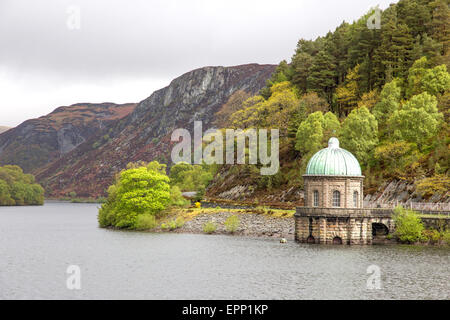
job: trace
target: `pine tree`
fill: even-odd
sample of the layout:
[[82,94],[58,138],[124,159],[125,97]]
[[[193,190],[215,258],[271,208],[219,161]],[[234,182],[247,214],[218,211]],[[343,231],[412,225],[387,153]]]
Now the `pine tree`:
[[432,19],[429,24],[432,38],[443,44],[442,53],[443,55],[447,54],[450,46],[450,10],[448,5],[445,0],[437,0],[430,3],[430,7],[432,8]]
[[336,73],[335,71],[336,67],[333,62],[333,58],[328,54],[324,51],[320,51],[313,59],[313,60],[307,80],[308,89],[319,93],[324,95],[329,103],[331,103],[332,91],[336,85],[335,81]]

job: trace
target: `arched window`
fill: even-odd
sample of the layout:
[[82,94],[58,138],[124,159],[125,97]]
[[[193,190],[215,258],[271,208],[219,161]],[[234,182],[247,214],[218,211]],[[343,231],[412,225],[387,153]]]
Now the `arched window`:
[[318,207],[319,205],[319,192],[316,190],[314,190],[313,193],[313,205],[314,207]]
[[353,193],[353,203],[354,207],[358,207],[359,200],[358,193],[359,192],[355,191]]
[[334,192],[333,190],[332,205],[334,207],[340,207],[340,192],[336,190]]

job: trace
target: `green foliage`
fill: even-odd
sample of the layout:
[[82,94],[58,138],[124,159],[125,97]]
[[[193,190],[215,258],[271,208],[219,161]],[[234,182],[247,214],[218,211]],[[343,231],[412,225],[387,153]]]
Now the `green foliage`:
[[189,206],[190,202],[182,196],[182,192],[180,190],[178,186],[172,186],[171,189],[170,197],[171,199],[171,205],[177,207],[185,207]]
[[239,227],[240,223],[240,222],[239,218],[235,215],[232,215],[226,219],[225,224],[224,222],[227,231],[231,233],[232,233],[236,232]]
[[210,234],[215,232],[217,228],[215,223],[211,222],[210,220],[209,222],[205,223],[203,227],[203,232],[206,233]]
[[447,71],[446,65],[441,65],[425,71],[423,78],[421,82],[421,88],[425,91],[432,95],[436,96],[444,93],[445,91],[450,89],[450,75]]
[[163,230],[167,230],[171,231],[184,226],[185,222],[184,218],[182,217],[177,217],[175,220],[173,219],[161,224],[161,229]]
[[171,168],[169,176],[172,187],[176,186],[182,191],[192,191],[203,192],[215,175],[216,167],[212,165],[193,165],[186,163],[182,162],[174,165]]
[[415,144],[404,141],[398,141],[392,142],[386,141],[385,143],[376,147],[374,154],[375,160],[380,164],[385,176],[396,178],[405,178],[408,174],[407,170],[414,170],[418,166],[418,162],[420,155]]
[[422,150],[426,143],[438,133],[439,126],[443,118],[442,113],[439,113],[437,107],[437,98],[425,92],[421,94],[413,96],[401,109],[396,111],[389,120],[389,126],[393,132],[394,138],[418,144],[419,150]]
[[395,236],[402,242],[410,243],[414,243],[421,240],[423,236],[424,226],[418,214],[411,210],[407,210],[402,207],[403,206],[399,206],[394,209],[394,213],[393,217],[395,224]]
[[106,201],[99,210],[98,218],[100,226],[104,227],[109,226],[133,229],[137,228],[137,216],[146,214],[155,216],[167,207],[171,202],[169,179],[163,170],[166,167],[154,161],[143,167],[134,168],[132,164],[129,169],[121,171],[113,185],[108,190],[108,197]]
[[331,112],[327,112],[324,116],[320,110],[309,115],[306,120],[301,123],[297,131],[295,148],[303,155],[311,155],[321,149],[326,143],[331,136],[336,135],[340,128],[340,124],[336,116]]
[[368,164],[370,159],[372,158],[374,148],[378,143],[378,123],[374,116],[369,111],[366,107],[363,106],[352,111],[344,121],[340,133],[341,143],[343,148],[353,153],[363,166]]
[[296,91],[288,81],[277,83],[270,88],[271,93],[270,97],[266,100],[261,96],[252,97],[244,102],[244,107],[231,115],[230,119],[234,127],[243,129],[252,127],[263,128],[279,128],[282,135],[287,132],[289,120],[299,109],[299,100]]
[[156,221],[155,216],[154,216],[150,214],[140,214],[142,215],[138,215],[136,219],[136,229],[139,230],[146,230],[155,228],[157,225]]
[[446,230],[448,231],[445,231],[442,237],[443,241],[448,245],[450,245],[450,230]]
[[424,197],[429,197],[435,194],[439,194],[443,195],[450,190],[450,178],[448,175],[440,174],[436,174],[431,177],[424,178],[416,182],[416,191]]
[[360,79],[359,70],[360,66],[358,65],[353,69],[348,71],[345,80],[336,90],[336,96],[339,107],[339,112],[342,113],[347,114],[356,107],[359,99],[359,90],[358,83]]
[[30,174],[24,174],[22,170],[19,166],[11,165],[6,165],[0,168],[0,206],[25,205],[42,205],[44,201],[44,190],[40,185],[35,183],[35,177]]
[[399,109],[400,103],[401,93],[401,89],[398,83],[398,80],[394,80],[386,84],[385,84],[380,94],[380,101],[373,107],[372,112],[376,119],[382,131],[384,130],[386,126],[387,120],[391,115]]
[[428,66],[428,61],[426,57],[422,57],[414,62],[412,66],[409,71],[407,82],[408,82],[406,89],[406,97],[410,97],[414,95],[420,94],[422,91],[422,82]]

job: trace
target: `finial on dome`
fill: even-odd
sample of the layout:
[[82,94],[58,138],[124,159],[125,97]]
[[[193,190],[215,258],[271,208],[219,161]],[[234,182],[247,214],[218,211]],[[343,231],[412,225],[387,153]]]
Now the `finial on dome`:
[[335,137],[331,137],[328,142],[328,147],[331,148],[339,148],[339,140]]

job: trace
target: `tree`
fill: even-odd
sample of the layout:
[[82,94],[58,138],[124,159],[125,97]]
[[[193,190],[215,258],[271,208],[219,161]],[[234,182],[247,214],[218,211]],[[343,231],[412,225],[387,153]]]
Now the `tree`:
[[414,169],[418,166],[417,162],[420,156],[420,155],[415,144],[404,141],[385,141],[384,143],[376,147],[374,154],[375,159],[379,164],[383,171],[383,176],[389,178],[405,179],[409,173],[415,173]]
[[292,59],[292,67],[294,72],[292,78],[292,83],[302,92],[306,92],[307,88],[307,80],[310,69],[313,61],[313,57],[308,53],[304,52],[299,53],[294,55]]
[[358,105],[356,106],[360,107],[364,106],[368,108],[370,110],[372,110],[375,105],[379,102],[379,93],[377,89],[374,89],[370,91],[363,94],[361,97],[360,101],[358,101]]
[[356,107],[358,102],[359,96],[358,82],[360,78],[358,72],[359,74],[359,64],[351,70],[349,70],[344,83],[336,89],[336,95],[339,107],[339,111],[347,115],[352,109]]
[[193,165],[182,162],[178,163],[171,167],[169,178],[170,176],[170,184],[174,187],[178,187],[182,191],[198,191],[206,189],[209,183],[213,178],[214,175],[210,167],[206,165]]
[[215,119],[216,119],[214,124],[220,128],[228,128],[231,124],[230,118],[233,113],[243,108],[243,102],[250,98],[250,94],[242,90],[238,90],[230,96],[228,100],[219,110],[215,115]]
[[418,94],[422,92],[422,80],[427,70],[428,62],[427,57],[422,57],[414,62],[408,73],[406,92],[405,93],[406,97],[409,98],[414,95]]
[[306,120],[302,122],[297,131],[295,148],[305,157],[307,157],[320,150],[326,143],[330,137],[336,135],[340,127],[340,124],[336,116],[331,112],[327,112],[324,116],[320,110],[309,115]]
[[313,61],[309,71],[309,74],[307,80],[307,86],[309,90],[317,92],[324,95],[329,103],[331,103],[332,91],[336,86],[335,80],[336,74],[335,69],[337,68],[333,62],[333,57],[326,52],[322,50],[313,58]]
[[295,137],[299,126],[306,118],[310,114],[318,111],[325,112],[329,111],[329,106],[326,100],[318,96],[316,92],[310,92],[303,95],[300,99],[299,106],[295,112],[290,116],[288,131],[290,137]]
[[445,0],[437,0],[430,3],[430,5],[433,9],[432,14],[432,19],[429,24],[431,31],[431,36],[436,40],[443,44],[443,48],[442,54],[444,55],[447,53],[450,46],[450,10],[448,4]]
[[279,128],[282,135],[287,133],[288,125],[292,115],[299,109],[299,100],[295,91],[291,84],[287,81],[275,84],[270,88],[271,92],[270,97],[266,100],[261,96],[255,96],[250,98],[244,102],[244,108],[233,113],[230,118],[234,127],[243,129],[255,127],[260,128]]
[[133,229],[137,227],[138,216],[143,215],[157,215],[169,205],[171,197],[170,192],[169,177],[161,170],[162,166],[155,161],[148,164],[146,167],[132,168],[124,170],[119,174],[114,185],[109,188],[107,201],[100,207],[98,218],[100,226],[104,227],[109,226]]
[[353,153],[362,165],[367,165],[378,142],[378,123],[374,115],[372,115],[366,107],[359,107],[361,108],[354,109],[344,121],[339,135],[342,143],[342,147]]
[[446,65],[441,65],[425,71],[421,83],[421,88],[432,95],[437,96],[445,93],[445,91],[450,89],[450,75],[447,71]]
[[390,116],[399,109],[400,103],[401,93],[401,89],[399,85],[397,80],[394,80],[385,84],[380,94],[380,101],[373,107],[372,111],[379,125],[380,135],[382,136],[386,127],[387,121]]
[[298,129],[296,137],[296,142],[295,149],[303,155],[312,154],[316,152],[322,148],[323,132],[323,114],[319,111],[309,115],[306,120],[302,122]]
[[260,90],[260,95],[266,99],[266,100],[270,98],[273,92],[271,89],[272,86],[278,83],[289,81],[291,80],[293,74],[293,70],[291,66],[284,60],[279,63],[279,64],[276,68],[275,72],[272,74],[270,79],[266,81],[266,87]]
[[395,236],[402,242],[413,243],[419,241],[422,237],[422,233],[424,229],[424,226],[418,214],[411,210],[407,210],[400,206],[399,206],[394,209],[394,213],[393,218],[395,222]]
[[437,98],[425,92],[421,94],[413,96],[408,102],[403,105],[402,109],[395,111],[391,118],[389,120],[389,127],[395,139],[415,143],[421,151],[428,141],[436,135],[443,117],[442,113],[439,113],[437,107]]
[[44,202],[44,190],[40,185],[35,183],[35,177],[30,174],[24,174],[22,170],[19,166],[11,165],[0,167],[0,205],[4,205],[8,206],[13,205],[42,205]]

